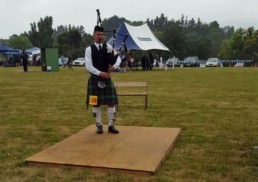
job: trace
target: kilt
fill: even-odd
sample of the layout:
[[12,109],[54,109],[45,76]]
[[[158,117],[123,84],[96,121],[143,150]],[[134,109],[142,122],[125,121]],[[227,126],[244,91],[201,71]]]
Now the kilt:
[[114,105],[118,104],[118,100],[116,90],[113,81],[110,79],[105,79],[106,88],[99,88],[97,82],[98,82],[98,78],[96,77],[90,76],[88,80],[87,93],[87,97],[86,104],[89,104],[89,97],[92,96],[96,96],[98,97],[97,101],[97,105]]

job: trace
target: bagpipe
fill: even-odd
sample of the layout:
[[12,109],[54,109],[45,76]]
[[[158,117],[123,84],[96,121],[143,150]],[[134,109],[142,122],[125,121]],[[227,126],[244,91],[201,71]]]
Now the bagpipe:
[[98,8],[97,11],[97,26],[100,26],[103,30],[103,32],[111,32],[113,33],[112,38],[112,50],[110,51],[108,51],[107,42],[106,44],[106,39],[104,38],[102,51],[103,59],[107,61],[109,66],[111,66],[115,64],[117,58],[120,54],[123,49],[124,54],[125,53],[127,53],[126,39],[128,38],[128,34],[124,35],[119,34],[120,35],[124,37],[124,38],[119,49],[118,50],[118,54],[115,54],[115,46],[116,34],[118,34],[118,32],[117,33],[115,28],[113,31],[110,31],[104,30],[102,23],[101,17],[100,16],[100,12]]

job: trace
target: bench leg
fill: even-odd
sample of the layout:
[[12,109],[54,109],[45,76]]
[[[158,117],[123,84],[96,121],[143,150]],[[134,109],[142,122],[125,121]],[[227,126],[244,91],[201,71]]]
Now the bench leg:
[[146,94],[145,99],[145,109],[147,109],[148,101],[148,96]]

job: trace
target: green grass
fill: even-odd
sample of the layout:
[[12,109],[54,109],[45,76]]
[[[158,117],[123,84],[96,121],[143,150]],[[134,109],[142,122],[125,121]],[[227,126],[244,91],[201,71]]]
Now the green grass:
[[30,167],[25,164],[25,159],[38,152],[94,123],[91,112],[85,110],[85,85],[89,75],[81,67],[73,70],[62,69],[58,72],[42,72],[36,67],[29,67],[29,73],[20,72],[21,68],[0,68],[0,181],[77,181],[139,181],[214,182],[222,181],[227,182],[253,182],[258,181],[258,151],[253,148],[258,145],[258,68],[179,68],[167,71],[156,70],[151,72],[143,72],[113,73],[113,81],[147,81],[149,86],[149,101],[148,110],[144,111],[144,98],[121,97],[117,119],[117,125],[128,125],[156,127],[179,127],[183,129],[177,140],[173,149],[169,154],[156,174],[149,177],[132,176],[109,173],[98,173],[81,169],[65,168]]

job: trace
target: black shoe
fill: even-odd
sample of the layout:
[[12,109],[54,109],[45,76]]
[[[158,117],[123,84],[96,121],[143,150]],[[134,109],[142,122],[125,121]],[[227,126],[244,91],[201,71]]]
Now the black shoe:
[[109,133],[118,134],[119,132],[113,125],[108,127],[108,131]]
[[96,133],[98,134],[102,134],[103,133],[103,129],[102,125],[97,125],[96,128],[97,126]]

